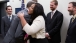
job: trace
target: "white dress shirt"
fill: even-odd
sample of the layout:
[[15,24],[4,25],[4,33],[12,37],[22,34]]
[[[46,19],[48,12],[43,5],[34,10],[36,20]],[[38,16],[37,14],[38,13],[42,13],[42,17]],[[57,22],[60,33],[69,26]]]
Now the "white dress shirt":
[[51,18],[52,18],[56,11],[56,10],[52,11],[51,12]]
[[12,19],[12,14],[10,15],[7,15],[9,19],[9,16],[10,16],[10,22]]
[[43,17],[44,16],[39,16],[35,18],[31,26],[27,23],[23,28],[23,29],[27,34],[32,36],[32,38],[42,39],[45,38],[45,21]]

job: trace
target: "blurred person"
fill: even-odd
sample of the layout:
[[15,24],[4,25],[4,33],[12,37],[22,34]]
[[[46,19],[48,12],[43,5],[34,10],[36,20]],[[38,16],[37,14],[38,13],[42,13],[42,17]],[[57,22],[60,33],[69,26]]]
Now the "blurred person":
[[7,6],[6,9],[6,11],[7,15],[2,17],[1,26],[1,33],[3,37],[4,37],[9,29],[14,17],[14,15],[12,13],[12,7],[11,6]]
[[56,0],[52,0],[50,3],[50,8],[51,12],[48,13],[46,19],[46,38],[48,39],[49,43],[60,43],[61,41],[61,37],[60,32],[63,21],[63,14],[56,9],[58,5],[58,1]]
[[[24,38],[24,37],[26,33],[26,31],[25,33],[22,29],[22,25],[21,25],[19,17],[16,15],[13,21],[12,22],[12,23],[9,30],[8,31],[5,37],[4,38],[2,43],[25,43]],[[28,13],[32,10],[29,10],[32,4],[36,3],[32,1],[29,1],[27,4],[27,8],[23,10],[19,11],[20,12],[22,13],[23,11],[24,15],[24,16],[26,20],[29,24],[31,24],[30,15],[27,15],[32,13]]]
[[18,17],[19,17],[24,31],[29,35],[31,36],[30,39],[30,43],[48,43],[48,42],[45,36],[45,23],[44,14],[44,10],[42,5],[38,3],[35,3],[34,5],[33,3],[29,9],[29,13],[31,13],[30,16],[31,14],[32,23],[33,24],[29,25],[24,17],[24,13],[18,13]]
[[69,15],[72,15],[73,16],[70,21],[70,22],[67,33],[66,39],[65,43],[76,43],[76,2],[70,2],[68,6]]

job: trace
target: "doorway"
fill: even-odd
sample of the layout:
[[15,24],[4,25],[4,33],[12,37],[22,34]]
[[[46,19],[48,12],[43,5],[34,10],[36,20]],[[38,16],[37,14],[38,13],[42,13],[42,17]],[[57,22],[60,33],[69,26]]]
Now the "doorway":
[[5,2],[0,2],[0,43],[2,42],[3,38],[1,35],[1,18],[6,15],[5,9],[7,5],[7,3]]
[[0,35],[1,33],[1,18],[6,15],[5,9],[7,5],[7,3],[5,2],[0,2]]

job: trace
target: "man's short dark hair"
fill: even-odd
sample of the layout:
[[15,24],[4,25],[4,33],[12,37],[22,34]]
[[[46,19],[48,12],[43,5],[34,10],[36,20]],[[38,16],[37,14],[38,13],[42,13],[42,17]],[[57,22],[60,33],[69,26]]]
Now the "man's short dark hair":
[[32,4],[36,4],[35,3],[34,1],[29,1],[27,4],[27,8],[31,6]]
[[52,2],[55,2],[55,5],[58,5],[58,1],[56,0],[52,0]]
[[10,5],[8,6],[6,6],[6,9],[7,11],[8,7],[12,7]]
[[73,7],[76,7],[76,2],[71,2],[68,4],[72,3]]

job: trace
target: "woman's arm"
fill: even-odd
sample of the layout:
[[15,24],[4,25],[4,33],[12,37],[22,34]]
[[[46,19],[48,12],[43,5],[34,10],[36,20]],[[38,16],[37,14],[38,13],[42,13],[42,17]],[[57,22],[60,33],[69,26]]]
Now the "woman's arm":
[[43,17],[38,17],[38,18],[34,20],[31,26],[27,23],[23,15],[24,14],[19,14],[21,15],[18,15],[21,21],[22,27],[23,25],[23,30],[29,35],[31,35],[37,33],[40,29],[41,31],[43,23],[45,23],[43,19],[41,18]]
[[42,22],[40,20],[36,20],[32,23],[31,27],[27,22],[26,24],[23,28],[24,31],[29,35],[31,35],[36,33],[42,29]]

